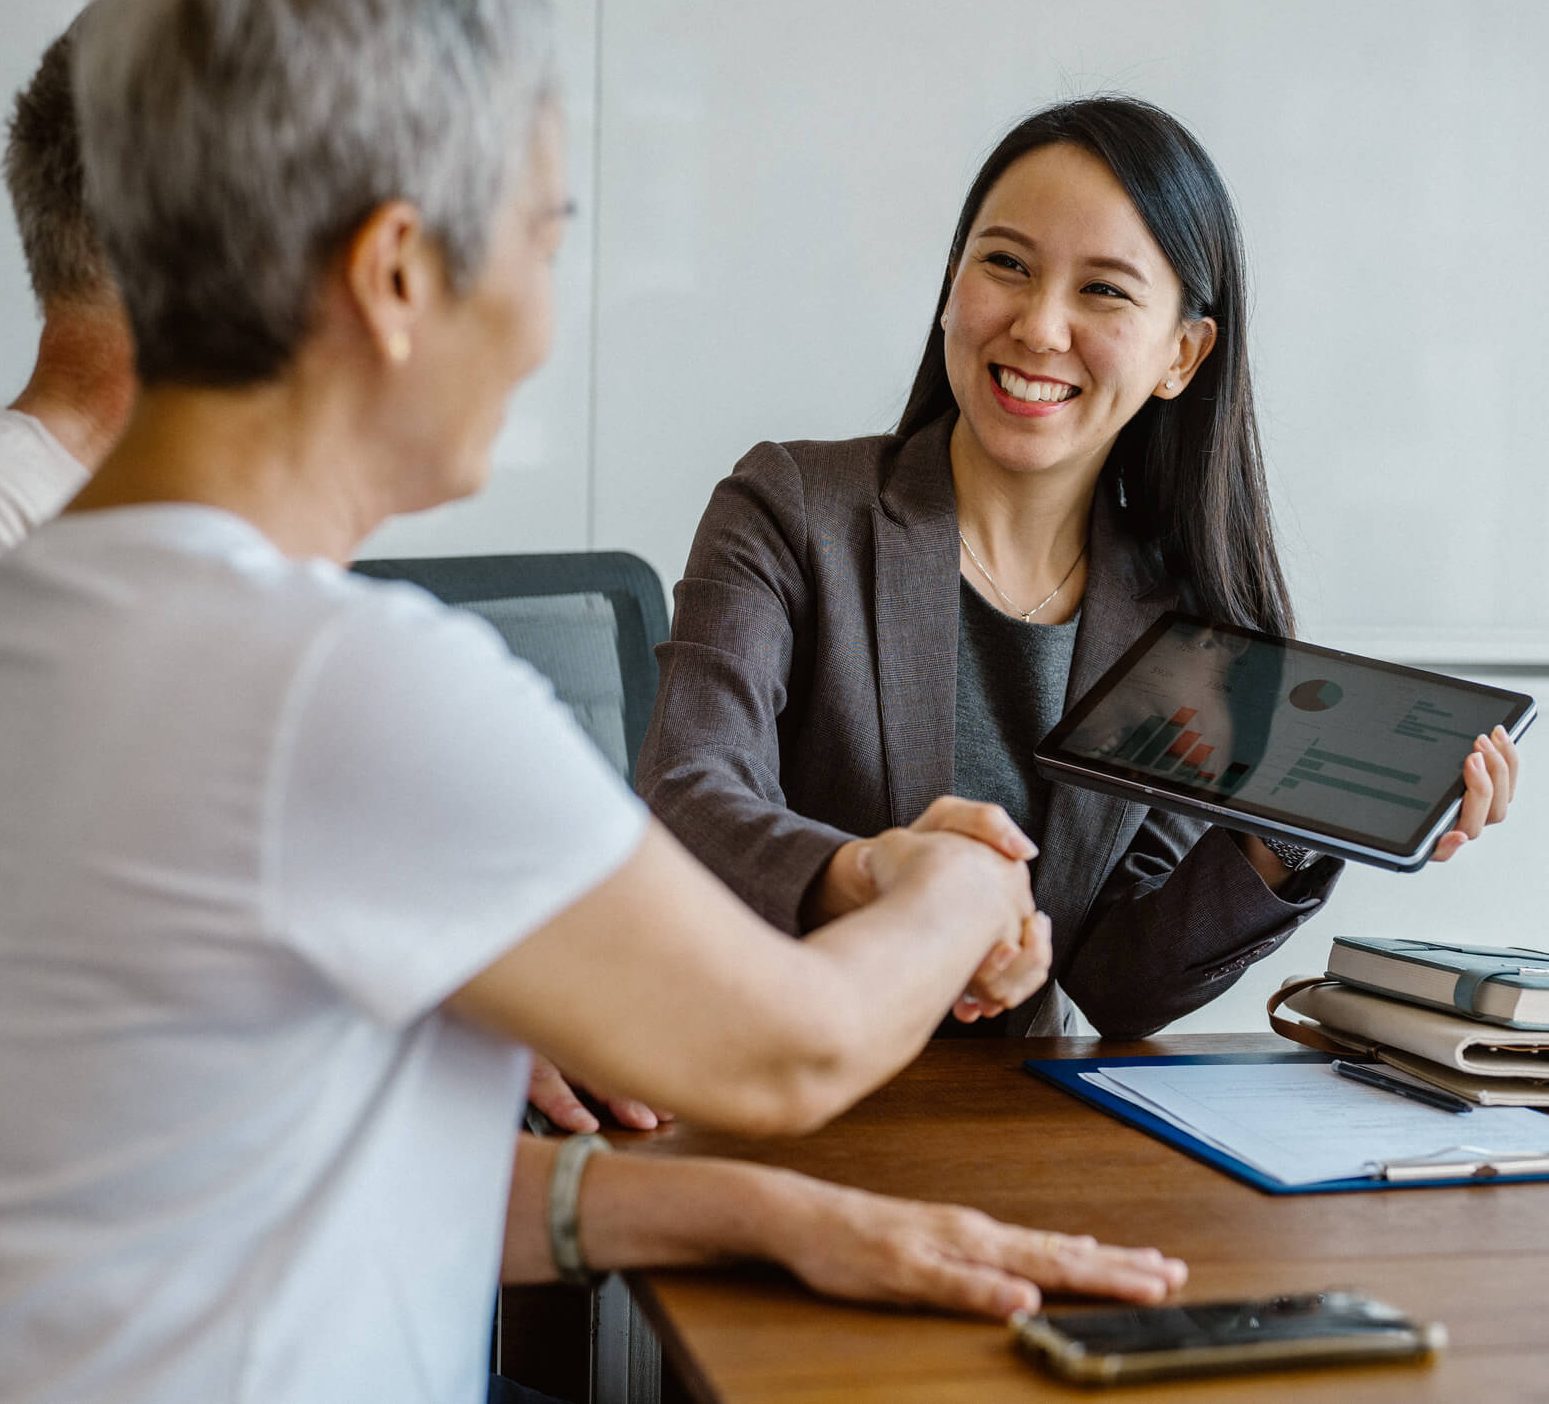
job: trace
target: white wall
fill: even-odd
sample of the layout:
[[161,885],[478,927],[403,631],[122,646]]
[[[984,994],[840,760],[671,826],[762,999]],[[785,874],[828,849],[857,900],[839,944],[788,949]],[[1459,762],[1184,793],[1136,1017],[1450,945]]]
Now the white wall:
[[[0,404],[8,403],[25,382],[32,363],[38,323],[8,202],[0,200],[6,211],[0,218]],[[0,130],[8,129],[12,95],[30,77],[44,49],[80,8],[79,0],[0,0],[4,18],[0,22],[0,99],[4,104]]]
[[1549,281],[1536,273],[1535,234],[1549,222],[1549,183],[1536,135],[1549,128],[1549,90],[1539,64],[1549,45],[1549,5],[1530,0],[1459,6],[1434,0],[1090,0],[986,6],[971,0],[784,0],[778,5],[719,5],[712,25],[698,0],[658,0],[603,9],[596,541],[643,550],[668,578],[676,574],[708,489],[757,438],[840,436],[885,429],[897,415],[927,327],[961,193],[981,157],[1015,116],[1057,97],[1117,86],[1158,101],[1190,123],[1216,158],[1240,205],[1257,289],[1254,341],[1264,428],[1291,568],[1309,637],[1443,660],[1549,660],[1549,480],[1536,420],[1549,366]]
[[[1214,155],[1239,201],[1257,291],[1253,335],[1263,425],[1289,564],[1309,638],[1465,672],[1517,664],[1506,685],[1549,694],[1549,473],[1537,427],[1549,368],[1549,284],[1537,249],[1549,218],[1549,175],[1538,143],[1548,126],[1549,6],[1538,0],[1277,0],[1026,0],[1012,8],[961,0],[560,0],[578,221],[560,261],[562,321],[553,363],[519,395],[484,497],[383,529],[368,555],[622,547],[644,554],[671,583],[713,482],[758,438],[842,436],[885,429],[897,416],[924,333],[960,196],[977,163],[1016,115],[1058,97],[1115,87],[1158,101],[1188,121]],[[1454,930],[1477,940],[1540,940],[1549,898],[1549,803],[1535,796],[1531,771],[1517,817],[1445,869],[1410,877],[1353,871],[1332,910],[1188,1027],[1260,1027],[1259,992],[1283,971],[1316,969],[1334,931]],[[0,221],[0,400],[23,381],[36,328],[10,223]],[[4,0],[0,89],[13,90],[76,7],[74,0]]]

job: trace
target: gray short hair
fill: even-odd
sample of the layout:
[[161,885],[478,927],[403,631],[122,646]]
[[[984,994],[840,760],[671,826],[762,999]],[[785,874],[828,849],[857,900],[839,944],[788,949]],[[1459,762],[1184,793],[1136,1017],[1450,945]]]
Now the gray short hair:
[[10,119],[4,157],[4,179],[14,209],[29,277],[37,300],[44,309],[55,303],[98,299],[113,289],[112,273],[85,207],[81,158],[70,76],[73,26],[47,49],[32,80],[18,92]]
[[552,27],[547,0],[115,0],[91,15],[77,39],[75,66],[88,202],[124,293],[143,381],[236,385],[271,379],[290,361],[307,332],[321,269],[373,209],[394,198],[414,203],[440,246],[454,288],[465,289],[482,266],[493,221],[526,146],[538,106],[552,90]]

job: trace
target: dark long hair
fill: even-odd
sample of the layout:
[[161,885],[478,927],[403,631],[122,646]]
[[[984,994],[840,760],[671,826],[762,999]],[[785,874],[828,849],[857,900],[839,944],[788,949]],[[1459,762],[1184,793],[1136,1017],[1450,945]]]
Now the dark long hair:
[[1289,635],[1295,623],[1275,545],[1247,353],[1244,257],[1239,226],[1226,186],[1202,146],[1178,121],[1150,103],[1105,95],[1064,102],[1033,114],[1015,125],[989,156],[966,194],[926,346],[897,430],[911,434],[957,406],[947,377],[941,316],[971,228],[989,191],[1012,164],[1031,151],[1059,142],[1081,147],[1109,166],[1181,280],[1184,319],[1214,318],[1217,342],[1185,390],[1173,400],[1150,399],[1121,431],[1104,470],[1104,489],[1123,502],[1128,529],[1160,552],[1162,566],[1187,590],[1194,608],[1213,619]]

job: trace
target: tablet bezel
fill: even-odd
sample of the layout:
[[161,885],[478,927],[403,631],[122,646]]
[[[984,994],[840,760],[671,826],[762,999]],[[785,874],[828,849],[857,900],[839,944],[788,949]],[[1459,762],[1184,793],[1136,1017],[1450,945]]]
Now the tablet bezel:
[[1425,864],[1437,839],[1454,824],[1464,792],[1461,774],[1405,842],[1395,842],[1364,831],[1333,825],[1312,828],[1254,802],[1240,802],[1217,791],[1197,791],[1166,776],[1131,769],[1120,763],[1061,753],[1065,741],[1130,672],[1151,647],[1177,624],[1200,626],[1280,647],[1290,653],[1337,660],[1416,680],[1436,680],[1503,701],[1506,714],[1500,721],[1515,742],[1528,729],[1538,712],[1534,699],[1523,694],[1438,673],[1315,645],[1239,626],[1221,624],[1181,611],[1165,611],[1074,705],[1035,748],[1035,765],[1046,778],[1211,822],[1222,827],[1287,841],[1324,853],[1398,871],[1414,871]]

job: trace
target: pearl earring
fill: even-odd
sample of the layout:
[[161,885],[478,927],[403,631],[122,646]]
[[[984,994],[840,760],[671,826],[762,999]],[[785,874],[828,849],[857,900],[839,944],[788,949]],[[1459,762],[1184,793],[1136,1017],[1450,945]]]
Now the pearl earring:
[[410,336],[406,330],[400,329],[389,334],[385,344],[386,355],[393,363],[399,365],[405,364],[410,358],[412,347]]
[[1174,389],[1176,382],[1169,378],[1165,383],[1165,387],[1168,391]]

